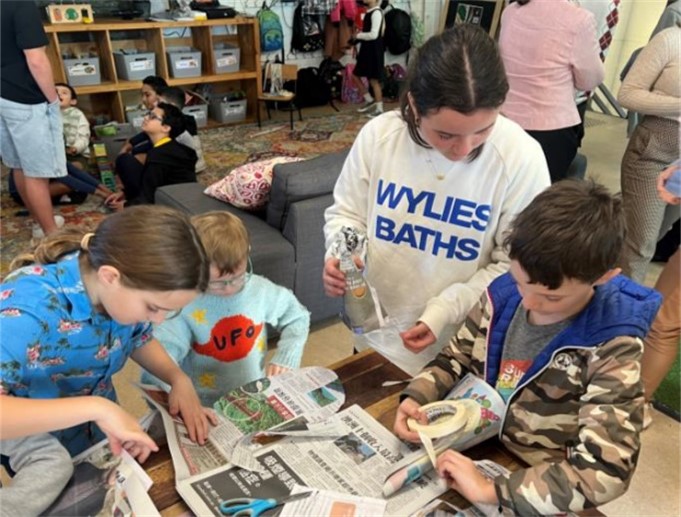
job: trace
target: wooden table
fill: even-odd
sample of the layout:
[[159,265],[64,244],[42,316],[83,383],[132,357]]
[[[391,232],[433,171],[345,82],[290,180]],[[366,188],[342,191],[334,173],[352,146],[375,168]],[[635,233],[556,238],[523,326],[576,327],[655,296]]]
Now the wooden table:
[[[404,384],[388,387],[381,387],[382,383],[387,380],[406,380],[409,376],[378,353],[368,350],[334,364],[330,367],[336,372],[345,389],[346,399],[343,409],[357,403],[388,429],[392,430],[400,392],[404,388]],[[161,451],[151,456],[143,466],[154,482],[149,492],[151,498],[162,515],[170,517],[180,515],[189,510],[180,498],[175,489],[174,469],[167,447],[162,447]],[[512,470],[522,467],[521,462],[507,451],[497,440],[493,439],[471,449],[466,454],[474,459],[488,458]],[[455,492],[450,491],[442,498],[459,506],[469,506],[467,502]]]

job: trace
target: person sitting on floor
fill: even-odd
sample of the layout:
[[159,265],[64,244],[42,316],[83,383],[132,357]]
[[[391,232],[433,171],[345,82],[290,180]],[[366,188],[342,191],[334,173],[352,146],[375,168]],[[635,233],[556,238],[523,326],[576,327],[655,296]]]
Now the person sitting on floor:
[[[114,193],[111,190],[93,176],[87,172],[83,171],[71,162],[67,162],[67,176],[51,179],[48,186],[53,205],[62,204],[80,204],[84,202],[88,194],[93,194],[105,200]],[[20,205],[25,206],[14,181],[14,171],[10,170],[8,177],[8,191],[11,197]]]
[[[291,291],[253,273],[249,255],[250,240],[243,222],[236,216],[224,211],[213,211],[191,218],[210,261],[210,278],[207,291],[191,303],[175,318],[155,327],[154,334],[171,356],[192,379],[203,405],[210,407],[223,395],[232,389],[265,376],[276,375],[300,366],[304,346],[309,333],[310,315]],[[266,369],[264,365],[268,348],[268,324],[280,333],[277,348]],[[162,382],[144,371],[141,382],[165,386]],[[218,343],[230,342],[226,348]]]
[[445,397],[455,384],[469,372],[493,386],[506,401],[500,437],[506,447],[531,465],[490,481],[480,474],[469,457],[450,449],[437,458],[438,473],[470,502],[499,505],[506,515],[545,515],[580,511],[602,505],[622,495],[628,488],[638,460],[643,419],[644,394],[640,376],[643,342],[662,300],[658,293],[623,276],[616,264],[624,242],[625,227],[622,202],[605,188],[590,181],[565,180],[556,183],[538,195],[516,218],[505,241],[511,261],[510,272],[494,279],[451,342],[405,389],[395,422],[395,434],[410,441],[419,441],[419,435],[408,428],[408,417],[426,423],[420,406]]
[[123,186],[124,191],[111,195],[106,202],[109,207],[115,211],[123,210],[124,205],[147,204],[153,204],[155,192],[158,187],[180,183],[196,182],[195,166],[197,158],[196,152],[192,149],[177,142],[175,138],[185,131],[184,121],[182,112],[175,106],[165,103],[160,103],[145,115],[142,127],[153,146],[149,151],[141,174],[134,172],[128,174],[124,171],[117,171]]
[[57,83],[55,84],[59,100],[62,117],[66,156],[68,161],[74,163],[79,169],[87,169],[90,156],[90,138],[91,136],[90,125],[85,115],[77,106],[77,94],[74,88],[66,83]]
[[[196,174],[202,172],[206,169],[206,165],[203,155],[202,146],[198,134],[198,129],[196,119],[191,115],[183,114],[183,118],[186,130],[176,138],[176,141],[193,149],[197,153]],[[180,88],[174,87],[161,88],[157,97],[157,102],[164,102],[172,105],[182,110],[185,105],[185,92]],[[134,137],[137,143],[136,149],[146,145],[149,147],[149,139],[147,134],[142,132],[143,137],[138,136]],[[141,172],[142,165],[139,161],[133,164],[134,168]]]

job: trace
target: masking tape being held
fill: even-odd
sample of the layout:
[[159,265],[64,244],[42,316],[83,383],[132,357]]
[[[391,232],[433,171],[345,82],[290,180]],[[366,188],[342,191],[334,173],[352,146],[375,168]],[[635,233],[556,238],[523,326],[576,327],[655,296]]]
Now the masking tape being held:
[[431,440],[447,436],[456,440],[459,435],[464,437],[472,433],[480,422],[481,414],[479,403],[469,399],[439,401],[425,405],[419,409],[425,414],[429,424],[422,424],[412,418],[408,419],[407,424],[410,430],[417,432],[433,466],[436,467],[436,457],[441,451],[437,451]]
[[428,421],[428,424],[423,424],[412,418],[408,418],[407,423],[409,429],[415,432],[421,433],[433,439],[453,434],[466,427],[470,420],[474,420],[476,426],[480,413],[480,407],[477,402],[469,399],[460,399],[458,400],[447,400],[434,402],[421,407],[420,411],[424,413]]

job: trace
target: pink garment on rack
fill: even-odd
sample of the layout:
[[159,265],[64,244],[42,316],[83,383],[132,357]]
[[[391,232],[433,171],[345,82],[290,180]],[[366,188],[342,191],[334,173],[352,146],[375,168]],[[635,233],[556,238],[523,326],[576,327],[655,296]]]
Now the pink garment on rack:
[[355,0],[338,0],[336,5],[329,15],[332,22],[336,23],[340,21],[341,15],[348,20],[354,20],[357,12],[357,5]]

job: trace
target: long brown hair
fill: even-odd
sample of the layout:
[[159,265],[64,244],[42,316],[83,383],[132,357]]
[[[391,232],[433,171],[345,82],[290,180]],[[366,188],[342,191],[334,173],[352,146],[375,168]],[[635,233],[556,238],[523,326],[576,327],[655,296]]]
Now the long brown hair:
[[[496,109],[502,105],[506,97],[509,87],[502,61],[497,46],[490,36],[480,28],[470,24],[458,24],[453,27],[427,40],[410,63],[405,87],[400,100],[401,113],[408,126],[410,135],[414,142],[424,147],[430,147],[422,138],[418,130],[417,116],[426,116],[443,108],[448,108],[463,114],[468,114],[480,109]],[[472,159],[478,155],[482,148],[478,148],[472,155]],[[411,107],[409,100],[410,95],[417,113]]]
[[11,270],[31,263],[48,264],[55,263],[67,253],[81,250],[80,262],[82,267],[94,271],[105,265],[113,266],[120,272],[122,285],[140,290],[165,291],[192,289],[203,291],[207,288],[209,273],[209,263],[197,233],[186,215],[174,209],[153,205],[146,205],[128,208],[103,220],[93,234],[85,237],[82,230],[65,228],[44,238],[33,252],[15,258],[10,266]]

